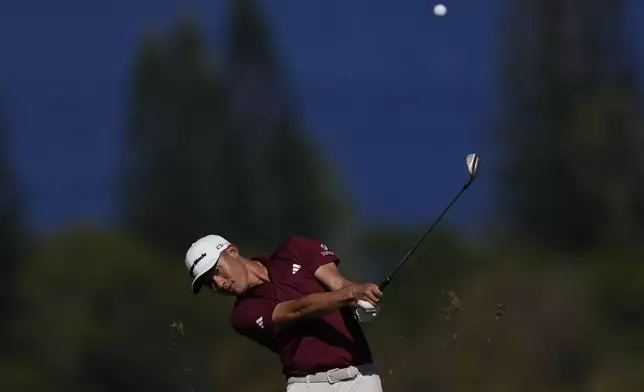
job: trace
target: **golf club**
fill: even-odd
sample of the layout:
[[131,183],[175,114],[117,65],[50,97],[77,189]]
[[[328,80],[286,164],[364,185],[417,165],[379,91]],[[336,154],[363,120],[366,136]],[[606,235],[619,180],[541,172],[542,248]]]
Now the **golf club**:
[[478,154],[473,153],[466,156],[466,163],[469,175],[469,179],[458,193],[451,201],[429,228],[411,248],[403,258],[383,281],[378,287],[382,291],[390,284],[395,274],[405,263],[424,239],[436,226],[440,222],[442,218],[452,206],[469,187],[476,178],[480,165],[481,159]]

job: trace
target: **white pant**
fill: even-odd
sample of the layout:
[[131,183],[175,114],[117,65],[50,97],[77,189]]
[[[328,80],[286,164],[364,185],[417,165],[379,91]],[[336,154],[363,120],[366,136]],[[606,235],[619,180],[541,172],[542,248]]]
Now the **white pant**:
[[354,378],[346,380],[338,381],[332,383],[326,382],[303,382],[289,383],[287,387],[287,392],[383,392],[380,376],[373,371],[361,372],[359,367],[357,374]]

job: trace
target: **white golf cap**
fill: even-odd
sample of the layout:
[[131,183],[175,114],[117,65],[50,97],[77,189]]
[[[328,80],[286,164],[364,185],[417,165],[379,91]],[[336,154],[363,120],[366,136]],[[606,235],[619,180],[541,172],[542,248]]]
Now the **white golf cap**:
[[185,261],[186,267],[193,279],[192,284],[192,290],[194,294],[198,293],[202,285],[201,283],[197,284],[198,279],[212,268],[216,266],[221,253],[231,245],[229,241],[218,235],[209,235],[199,239],[191,245],[186,254]]

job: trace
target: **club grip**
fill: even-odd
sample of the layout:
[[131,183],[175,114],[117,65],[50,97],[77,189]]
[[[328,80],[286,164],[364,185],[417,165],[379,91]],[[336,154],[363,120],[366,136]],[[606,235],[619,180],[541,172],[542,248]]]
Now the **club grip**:
[[384,291],[386,287],[390,284],[392,278],[388,277],[381,283],[380,283],[379,287],[380,291]]

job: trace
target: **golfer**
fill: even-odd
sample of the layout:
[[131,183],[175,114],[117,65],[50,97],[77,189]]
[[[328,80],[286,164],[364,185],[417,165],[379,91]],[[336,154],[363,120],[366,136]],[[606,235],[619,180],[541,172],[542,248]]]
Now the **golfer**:
[[357,319],[354,315],[359,300],[364,308],[376,309],[382,295],[376,284],[356,284],[344,278],[338,270],[339,258],[323,243],[294,235],[284,242],[270,255],[250,258],[243,257],[237,248],[221,236],[208,235],[193,243],[187,252],[185,262],[192,279],[192,290],[196,294],[204,285],[217,294],[237,297],[229,318],[235,331],[267,348],[279,356],[289,392],[312,391],[382,392],[381,380],[374,368],[370,348]]

